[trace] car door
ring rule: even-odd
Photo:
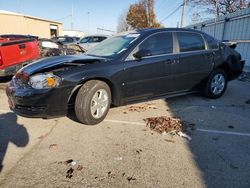
[[[177,53],[178,59],[177,63],[172,64],[173,83],[176,91],[185,90],[191,90],[198,86],[201,81],[207,77],[213,68],[213,54],[212,50],[209,50],[202,35],[203,34],[191,32],[175,32],[174,34],[177,47]]]
[[[160,32],[152,35],[147,38],[135,48],[124,64],[126,73],[126,82],[125,80],[126,88],[126,97],[128,102],[139,99],[148,98],[165,94],[170,90],[171,86],[171,73],[169,61],[170,63],[173,59],[173,36],[171,32]],[[144,56],[138,59],[134,58],[133,55],[142,51],[147,52]],[[166,67],[169,66],[169,69]]]

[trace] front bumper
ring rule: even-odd
[[[25,117],[40,118],[52,118],[64,116],[67,114],[68,104],[68,99],[71,92],[71,87],[66,87],[47,89],[43,89],[39,90],[31,88],[25,88],[17,87],[15,83],[14,78],[8,85],[6,89],[6,93],[8,97],[9,107],[13,111],[17,114]]]

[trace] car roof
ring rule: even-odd
[[[190,32],[203,33],[197,30],[184,28],[144,28],[146,29],[141,29],[135,30],[135,32],[143,34],[150,33],[160,32],[162,31],[177,32],[177,31]]]
[[[184,28],[147,28],[143,29],[140,29],[127,31],[119,33],[118,33],[114,36],[120,36],[132,34],[149,35],[159,32],[165,32],[163,31],[174,32],[179,32],[177,31],[182,32],[180,31],[185,32],[193,32],[197,33],[204,34],[203,32],[197,30]]]
[[[90,37],[108,37],[108,35],[86,35],[88,36],[84,36],[83,38]]]

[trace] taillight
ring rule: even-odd
[[[1,50],[0,52],[0,66],[3,65],[2,55],[1,54]]]

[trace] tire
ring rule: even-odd
[[[75,114],[79,122],[80,122],[87,125],[95,125],[99,123],[104,120],[109,110],[111,102],[111,92],[109,86],[104,82],[96,80],[91,80],[87,82],[80,88],[80,89],[76,97],[75,106]]]
[[[216,69],[211,73],[207,79],[204,89],[204,95],[208,98],[216,99],[217,98],[221,97],[224,93],[227,87],[228,79],[227,75],[225,71],[221,69]]]

